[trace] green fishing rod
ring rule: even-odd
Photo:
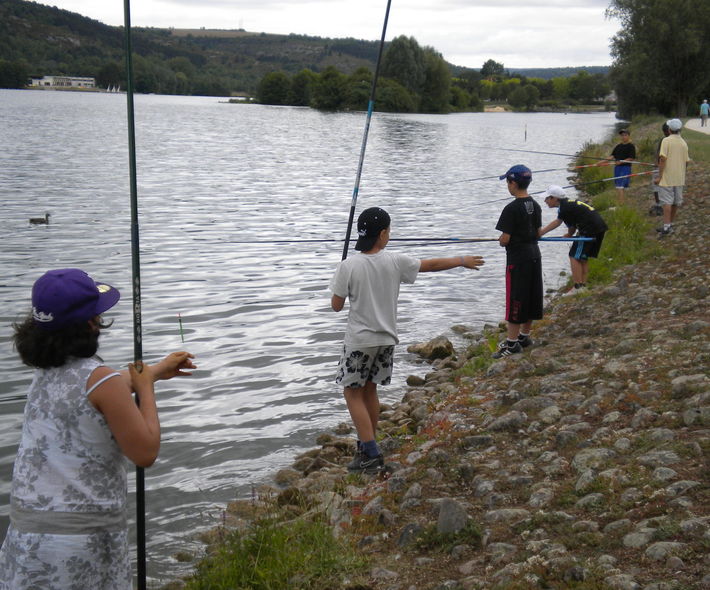
[[[365,153],[375,99],[377,82],[382,58],[391,3],[391,0],[388,0],[386,10],[378,54],[375,71],[373,78],[365,126],[361,148],[355,183],[352,196],[348,222],[342,255],[342,261],[347,258],[348,249],[354,218]]]
[[[142,368],[142,332],[140,262],[137,186],[134,103],[133,96],[133,72],[130,11],[130,0],[124,0],[124,17],[127,89],[127,110],[130,188],[132,276],[133,300],[134,364],[139,372]],[[136,534],[137,556],[137,590],[146,590],[146,564],[145,499],[145,473],[142,467],[136,466]],[[140,399],[136,392],[135,397],[136,403],[140,406]]]

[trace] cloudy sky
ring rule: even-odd
[[[449,63],[478,68],[488,59],[494,59],[509,68],[602,65],[610,65],[609,40],[619,28],[618,21],[605,19],[605,12],[610,0],[392,0],[386,40],[401,35],[414,36],[420,44],[435,47]],[[131,19],[134,26],[235,29],[242,28],[248,31],[284,34],[292,33],[328,37],[354,37],[360,39],[379,40],[388,0],[132,0]],[[110,25],[123,24],[123,3],[119,0],[40,0],[40,2],[76,12]]]

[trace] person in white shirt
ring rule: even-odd
[[[390,384],[392,372],[394,345],[398,343],[396,319],[400,283],[414,283],[419,272],[431,272],[452,269],[460,266],[470,269],[478,269],[484,262],[481,256],[461,256],[421,260],[402,254],[385,251],[390,235],[390,215],[384,210],[374,206],[362,212],[357,221],[358,238],[355,248],[359,253],[340,262],[330,282],[332,310],[341,311],[349,298],[349,311],[343,349],[337,371],[336,382],[344,387],[344,397],[358,435],[358,448],[354,459],[348,466],[348,470],[373,474],[384,468],[384,460],[375,439],[379,413],[377,386]]]

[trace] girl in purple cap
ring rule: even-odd
[[[154,381],[192,374],[185,370],[195,368],[190,352],[174,352],[152,366],[144,365],[140,373],[133,364],[120,373],[106,366],[96,355],[100,332],[111,324],[103,321],[100,315],[118,302],[120,295],[116,288],[96,282],[80,269],[62,269],[46,272],[32,287],[32,313],[21,323],[14,324],[14,344],[24,364],[36,369],[26,402],[22,436],[15,462],[11,492],[10,525],[0,552],[0,590],[89,588],[93,590],[130,590],[132,586],[126,514],[127,458],[137,465],[148,468],[156,459],[160,443],[160,429],[154,391]],[[133,391],[140,396],[140,408],[133,399]]]

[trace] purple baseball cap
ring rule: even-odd
[[[515,165],[510,168],[504,175],[499,176],[499,180],[510,179],[514,181],[531,180],[532,178],[532,174],[531,170],[527,167],[523,165]]]
[[[113,307],[120,299],[120,292],[112,286],[94,281],[89,275],[80,269],[69,268],[48,271],[35,282],[32,289],[32,313],[35,324],[49,331],[58,330],[69,325],[87,321]]]

